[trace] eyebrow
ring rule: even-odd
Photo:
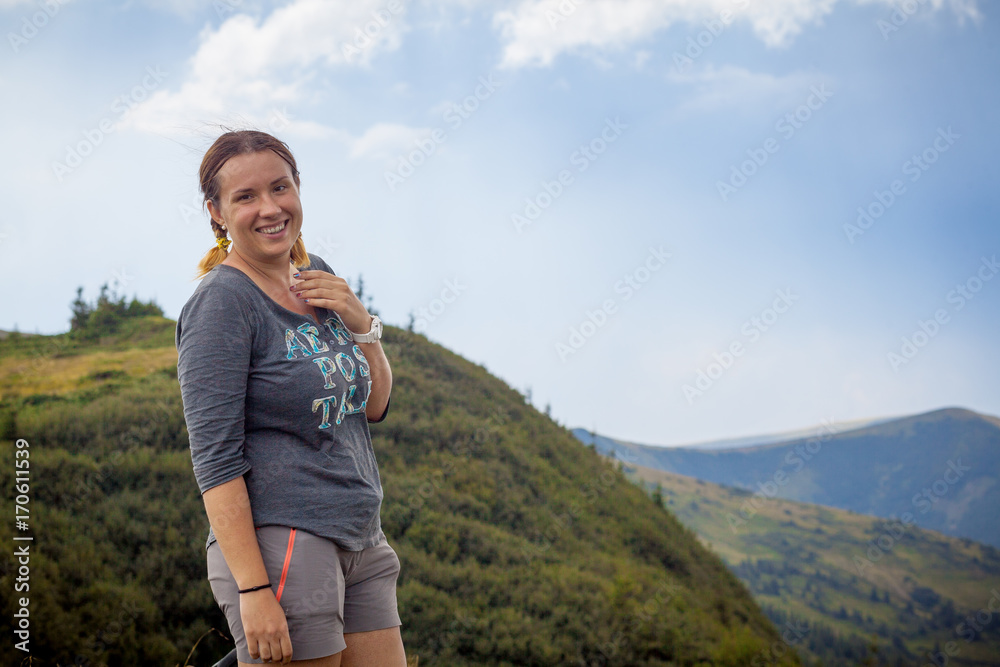
[[[233,191],[232,195],[235,195],[246,192],[252,192],[254,188],[243,188],[238,190]],[[289,176],[282,176],[272,181],[269,185],[272,186],[284,180],[289,180]]]

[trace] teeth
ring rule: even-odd
[[[267,228],[263,228],[258,231],[265,233],[275,233],[281,231],[284,227],[288,223],[284,222],[280,224],[273,227]]]

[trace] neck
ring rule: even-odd
[[[247,274],[254,274],[261,277],[268,282],[284,286],[290,285],[290,256],[283,259],[279,258],[272,262],[250,259],[242,255],[234,248],[227,258],[226,262],[243,269]]]

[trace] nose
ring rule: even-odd
[[[280,214],[282,209],[271,194],[264,194],[261,198],[261,205],[259,211],[259,215],[262,217],[270,217]]]

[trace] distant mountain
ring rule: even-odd
[[[658,449],[665,447],[680,447],[692,449],[709,450],[735,449],[789,441],[799,438],[810,437],[824,426],[819,426],[776,433],[723,439],[666,445],[644,445],[622,440],[614,440],[620,446],[635,450],[647,447],[654,447]],[[844,432],[888,421],[894,418],[869,418],[837,422],[837,432]],[[585,440],[589,445],[591,433],[585,429],[578,428],[572,430],[579,439]]]
[[[885,518],[912,516],[914,524],[957,537],[965,537],[1000,547],[1000,524],[995,515],[1000,506],[1000,419],[959,408],[947,408],[912,416],[885,420],[859,428],[845,428],[836,422],[824,425],[808,436],[751,447],[709,451],[690,448],[669,448],[620,442],[576,428],[572,433],[585,444],[593,443],[598,451],[626,462],[752,491],[758,500],[776,497],[820,504]],[[746,520],[754,511],[752,500],[734,520]]]
[[[403,564],[397,589],[406,651],[423,667],[487,665],[701,665],[800,664],[795,654],[784,650],[780,634],[732,572],[672,515],[594,451],[584,450],[570,433],[526,403],[523,396],[484,369],[417,334],[386,325],[382,344],[393,367],[392,407],[385,422],[370,425],[385,494],[381,525]],[[87,339],[70,336],[10,336],[0,342],[0,428],[6,446],[0,447],[0,512],[14,517],[14,441],[21,438],[31,446],[31,525],[38,547],[31,560],[31,634],[34,664],[179,665],[196,646],[186,665],[209,665],[229,651],[228,627],[205,577],[206,514],[193,475],[177,380],[172,321],[154,316],[123,321],[118,332]],[[12,592],[19,565],[13,547],[0,552],[0,588]],[[0,664],[20,664],[22,656],[8,640],[0,648]],[[15,598],[5,594],[0,599],[4,619],[15,619]],[[11,546],[14,521],[0,522],[0,540]]]
[[[627,476],[654,491],[658,483],[664,504],[730,565],[777,625],[803,628],[796,646],[806,664],[817,662],[827,667],[862,664],[861,654],[873,634],[877,637],[879,664],[968,666],[1000,664],[1000,617],[983,613],[1000,603],[1000,550],[972,541],[836,509],[774,498],[758,504],[755,517],[735,527],[731,521],[751,496],[748,492],[641,466],[624,465]],[[954,647],[950,655],[939,655],[950,642]]]

